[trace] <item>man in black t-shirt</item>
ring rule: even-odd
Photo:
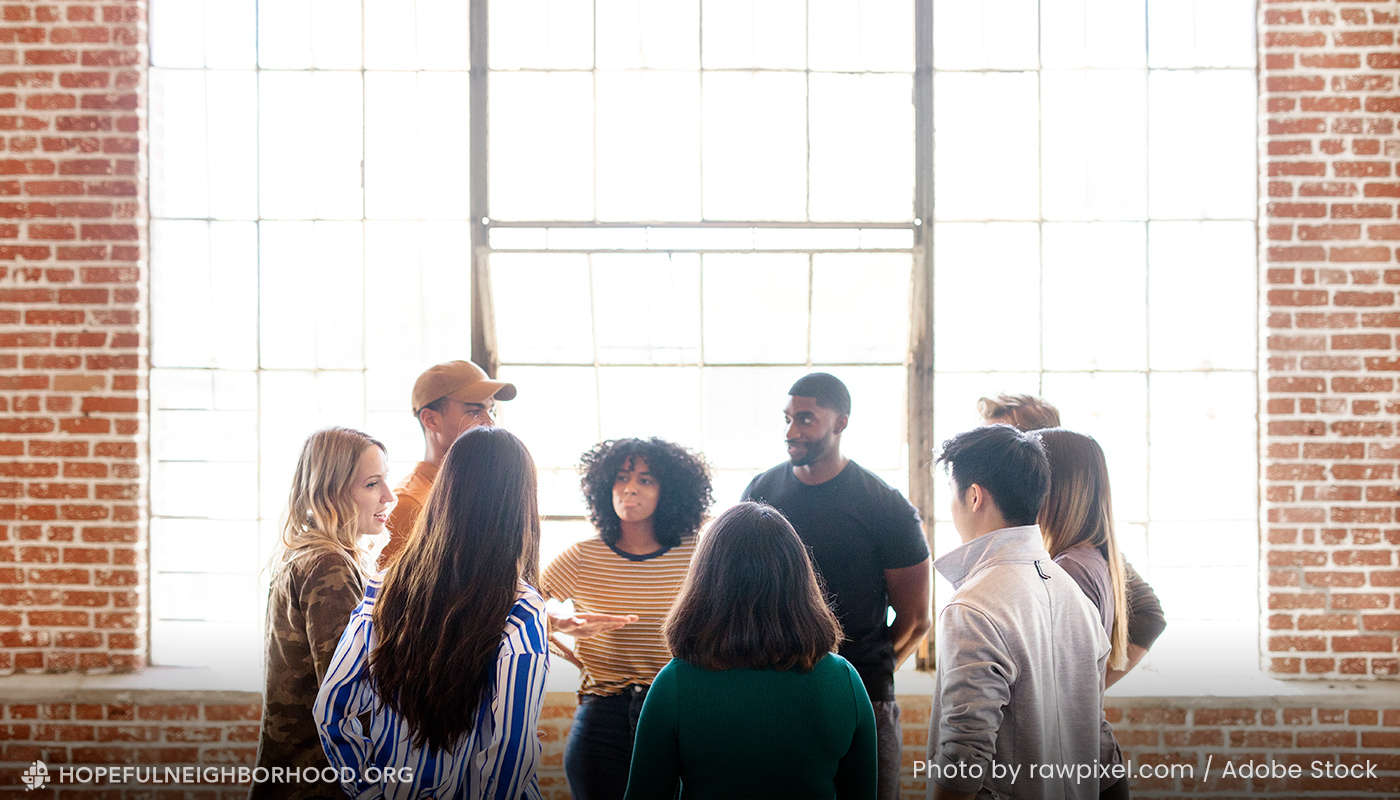
[[[847,637],[838,652],[857,669],[874,706],[879,744],[879,799],[892,800],[899,797],[902,735],[894,692],[893,672],[913,651],[930,626],[929,552],[918,513],[900,493],[873,473],[841,455],[839,438],[849,423],[850,393],[841,381],[828,373],[812,373],[798,380],[790,390],[784,413],[789,460],[752,479],[742,499],[766,502],[784,513],[809,549]],[[889,607],[897,613],[893,625],[887,623]]]

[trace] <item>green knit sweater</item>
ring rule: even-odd
[[[877,784],[876,735],[873,709],[859,676],[847,661],[834,654],[822,658],[811,671],[744,670],[708,671],[675,658],[659,672],[645,700],[637,727],[626,800],[670,800],[679,780],[682,798],[874,798]]]

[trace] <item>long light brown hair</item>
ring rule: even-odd
[[[1051,467],[1051,489],[1041,508],[1038,520],[1047,549],[1052,558],[1076,546],[1091,546],[1100,553],[1108,565],[1114,604],[1109,668],[1122,670],[1127,664],[1127,612],[1125,567],[1115,537],[1109,478],[1104,451],[1092,437],[1061,428],[1039,430]]]
[[[369,555],[358,533],[358,520],[350,489],[360,457],[372,446],[388,453],[383,443],[365,433],[346,427],[326,427],[311,434],[304,443],[293,478],[277,551],[271,565],[274,573],[284,565],[307,553],[317,550],[330,550],[342,554],[364,574],[370,570]]]
[[[841,626],[827,602],[804,545],[787,519],[770,505],[744,501],[722,514],[699,540],[687,577],[664,626],[665,639],[674,656],[702,668],[711,670],[750,669],[809,670],[843,640]]]
[[[519,439],[504,429],[482,425],[464,432],[450,447],[426,501],[424,513],[399,558],[388,571],[372,615],[379,640],[370,660],[370,670],[380,698],[404,718],[416,747],[448,752],[472,727],[492,674],[496,652],[521,583],[537,584],[540,528],[534,460]]]

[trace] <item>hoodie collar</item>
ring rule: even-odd
[[[983,535],[954,549],[934,562],[934,568],[957,588],[982,569],[999,563],[1031,563],[1042,560],[1049,560],[1038,525],[1027,525],[1000,529]]]

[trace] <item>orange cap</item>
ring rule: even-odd
[[[415,382],[412,395],[412,410],[415,415],[424,407],[443,397],[467,403],[482,403],[491,398],[506,401],[513,399],[517,393],[516,387],[510,383],[490,379],[484,370],[470,361],[457,360],[437,364],[422,373]]]

